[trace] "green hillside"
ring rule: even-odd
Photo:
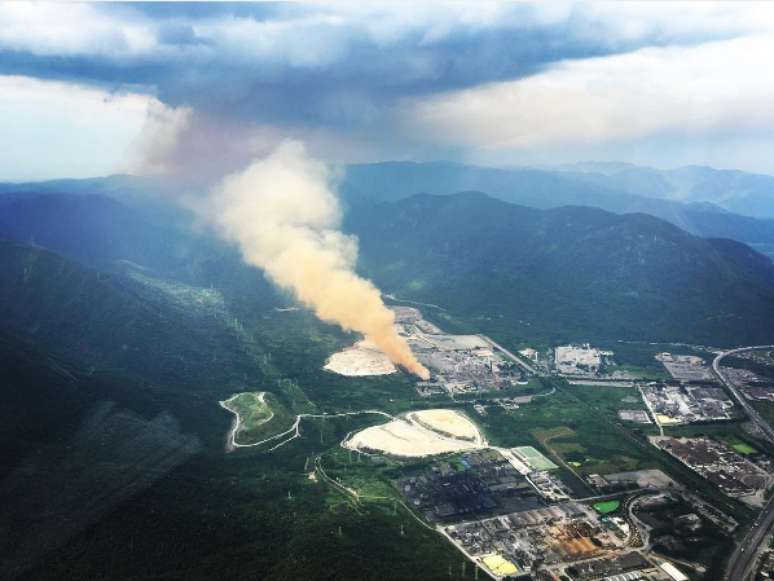
[[[664,341],[687,341],[718,345],[733,345],[771,340],[774,326],[774,268],[769,260],[741,244],[727,240],[708,240],[695,237],[662,220],[642,214],[619,215],[581,206],[540,210],[508,204],[479,193],[466,193],[450,196],[419,195],[396,203],[353,203],[347,227],[361,238],[361,268],[380,285],[400,297],[437,304],[495,334],[556,341],[598,339],[622,339]]]
[[[204,374],[217,379],[224,389],[241,387],[240,379],[262,375],[258,363],[260,348],[244,334],[217,291],[154,278],[140,271],[133,276],[104,272],[85,267],[48,251],[21,244],[0,242],[0,314],[4,329],[23,334],[38,343],[51,346],[73,359],[104,368],[129,371],[142,368],[146,381],[177,385],[197,382]]]
[[[356,418],[304,423],[303,436],[275,455],[249,450],[223,453],[233,416],[217,404],[237,391],[266,389],[278,410],[281,405],[291,414],[318,409],[326,411],[354,406],[406,405],[405,398],[417,397],[408,378],[350,380],[322,371],[323,359],[353,339],[304,312],[256,311],[251,319],[234,320],[227,301],[216,301],[214,291],[151,276],[146,272],[107,273],[86,267],[47,251],[12,242],[0,244],[0,363],[4,374],[0,395],[0,578],[27,580],[84,579],[244,579],[246,575],[278,581],[303,578],[380,579],[447,579],[449,566],[459,567],[459,555],[439,535],[420,526],[402,509],[394,515],[392,505],[354,505],[333,488],[309,478],[310,458],[337,447],[346,434],[374,418]]]

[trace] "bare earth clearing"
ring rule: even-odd
[[[481,444],[483,441],[477,426],[461,413],[447,409],[435,409],[423,411],[413,412],[408,414],[408,419],[420,425],[443,435],[458,439],[468,440],[475,443]]]
[[[386,375],[397,372],[396,367],[385,354],[369,341],[361,340],[354,345],[332,355],[324,367],[324,369],[346,376],[363,376]]]
[[[456,411],[439,409],[412,412],[403,417],[396,418],[384,424],[367,428],[354,434],[342,443],[345,448],[366,452],[370,451],[405,457],[418,457],[442,454],[466,450],[483,448],[487,446],[487,442],[476,426],[462,414]]]

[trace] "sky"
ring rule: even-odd
[[[303,140],[311,154],[334,164],[395,160],[445,160],[498,166],[562,164],[590,160],[615,160],[659,167],[699,164],[774,174],[774,4],[747,2],[427,2],[239,3],[235,4],[143,3],[80,4],[0,2],[0,178],[1,182],[104,175],[115,173],[220,175],[241,168],[287,139]]]

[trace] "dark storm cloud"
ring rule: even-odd
[[[685,144],[685,159],[706,160],[704,137],[709,126],[718,138],[746,112],[759,109],[761,69],[735,39],[770,39],[774,28],[774,13],[767,4],[740,3],[564,2],[425,2],[293,4],[286,3],[192,4],[0,3],[0,80],[13,90],[6,100],[6,133],[17,138],[41,131],[39,123],[19,124],[34,106],[52,116],[53,127],[34,143],[46,143],[82,122],[76,106],[63,113],[49,90],[65,91],[97,108],[85,87],[100,89],[105,101],[132,94],[131,119],[118,116],[104,127],[104,139],[111,144],[136,132],[125,164],[132,171],[203,171],[215,177],[267,152],[286,137],[305,141],[313,155],[338,163],[383,159],[477,159],[492,163],[530,162],[526,150],[543,164],[572,145],[586,158],[588,142],[605,145],[612,156],[619,156],[621,138],[634,146],[657,133],[664,144]],[[731,108],[717,89],[698,89],[699,78],[710,84],[731,74],[742,76],[753,94]],[[718,95],[691,141],[685,133],[683,110],[694,110],[694,95]],[[727,62],[726,48],[735,51],[729,71],[706,71],[690,49],[717,44],[711,60]],[[614,141],[609,125],[633,130]],[[573,114],[556,128],[557,113],[567,112],[574,103]],[[545,81],[562,83],[563,92],[539,87]],[[751,141],[737,157],[762,149]],[[644,107],[637,99],[661,86]],[[137,122],[138,103],[144,103],[144,121]],[[548,149],[543,153],[532,151],[542,142]],[[657,147],[651,163],[661,164]],[[691,105],[673,98],[678,93]]]
[[[292,123],[297,120],[334,127],[369,123],[398,98],[429,94],[532,74],[559,60],[584,58],[632,50],[649,43],[667,43],[676,40],[658,30],[622,39],[604,33],[594,37],[576,33],[589,23],[590,16],[572,5],[557,15],[543,14],[532,4],[482,5],[478,14],[475,4],[457,13],[438,5],[428,12],[399,5],[397,11],[354,9],[351,5],[335,6],[275,4],[145,4],[93,6],[83,17],[85,42],[63,42],[62,50],[43,37],[37,44],[34,29],[24,42],[0,36],[0,73],[97,84],[113,91],[142,86],[170,106],[188,105],[200,113],[263,122]],[[55,9],[34,18],[57,18]]]

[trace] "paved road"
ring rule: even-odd
[[[753,573],[752,568],[761,545],[768,536],[774,526],[774,498],[767,503],[753,526],[736,548],[729,561],[725,577],[726,581],[744,581]],[[720,372],[720,361],[726,356],[748,351],[763,349],[773,349],[774,345],[764,345],[762,346],[744,347],[720,353],[714,360],[712,366],[714,372],[720,381],[727,387],[741,407],[769,440],[774,444],[774,430],[742,395],[733,383]]]
[[[517,356],[497,343],[489,337],[485,335],[478,335],[481,339],[488,343],[491,346],[499,350],[506,355],[517,364],[526,369],[533,374],[537,375],[538,373],[536,369],[521,358]]]
[[[761,430],[769,441],[774,442],[774,430],[760,415],[743,395],[739,391],[736,386],[721,373],[720,368],[720,361],[727,356],[736,354],[747,351],[766,349],[774,349],[774,345],[765,345],[761,346],[746,347],[735,349],[721,353],[713,360],[712,367],[714,372],[718,378],[730,391],[738,403],[750,418]]]
[[[767,503],[754,525],[737,546],[729,562],[725,580],[730,581],[746,581],[754,573],[753,568],[758,552],[774,525],[774,498]]]

